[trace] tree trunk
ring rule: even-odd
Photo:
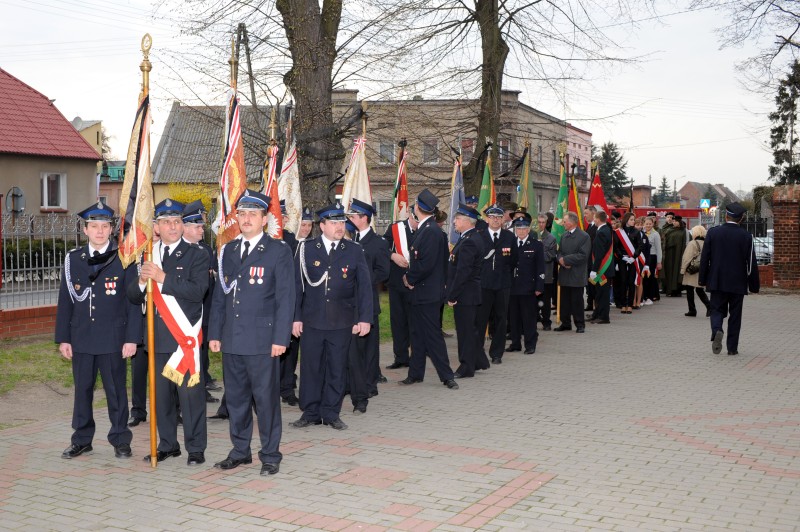
[[[304,204],[315,209],[328,203],[334,196],[328,197],[328,188],[340,167],[344,155],[339,136],[333,122],[332,107],[332,68],[337,54],[336,41],[342,10],[342,0],[323,0],[321,12],[319,0],[277,0],[276,6],[282,17],[292,59],[293,67],[284,75],[284,82],[291,92],[295,102],[295,117],[293,125],[298,149],[298,162],[301,179],[301,192]]]
[[[497,149],[497,139],[501,124],[501,93],[504,69],[509,50],[501,32],[498,0],[475,0],[475,17],[481,32],[482,50],[481,87],[480,106],[475,151],[476,155],[482,153],[486,146],[487,136],[493,143],[493,175],[496,175]],[[478,166],[478,160],[474,157],[465,169],[465,193],[478,195],[480,190],[483,166]]]

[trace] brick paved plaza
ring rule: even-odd
[[[71,436],[69,411],[56,420],[0,430],[0,529],[27,530],[314,530],[495,530],[509,528],[533,530],[676,530],[680,529],[789,530],[800,528],[800,336],[798,295],[759,295],[746,298],[740,356],[712,355],[706,318],[684,318],[685,301],[667,298],[630,316],[612,315],[612,326],[588,326],[587,334],[542,332],[536,355],[507,355],[502,365],[460,383],[460,391],[449,391],[438,382],[429,364],[425,383],[407,387],[396,384],[406,373],[383,370],[391,382],[382,385],[365,416],[353,417],[346,397],[343,419],[351,427],[342,433],[322,426],[298,430],[287,427],[301,412],[284,404],[283,462],[278,476],[259,477],[259,462],[223,473],[212,468],[230,449],[226,422],[210,421],[205,466],[187,468],[186,453],[153,469],[141,459],[148,451],[148,425],[134,427],[133,460],[117,460],[105,439],[108,419],[100,412],[93,454],[70,461],[59,459]],[[384,345],[382,366],[391,361],[390,347]],[[454,338],[449,341],[451,362],[456,359]]]

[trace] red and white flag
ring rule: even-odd
[[[247,182],[246,168],[244,160],[244,149],[242,141],[239,100],[235,89],[231,88],[226,116],[225,133],[225,145],[223,155],[223,165],[221,170],[220,183],[219,208],[217,218],[213,225],[217,233],[217,246],[218,250],[237,237],[240,233],[236,212],[236,203],[241,195],[246,190]]]

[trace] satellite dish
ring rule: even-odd
[[[83,123],[81,117],[77,116],[73,119],[72,124],[74,128],[80,131],[82,127]]]
[[[15,186],[10,189],[6,196],[6,209],[14,214],[21,214],[25,208],[25,199],[24,192],[20,188]]]

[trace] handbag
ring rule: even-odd
[[[685,272],[689,274],[697,274],[700,270],[701,250],[699,246],[695,240],[694,242],[697,248],[697,252],[693,258],[685,268]]]

